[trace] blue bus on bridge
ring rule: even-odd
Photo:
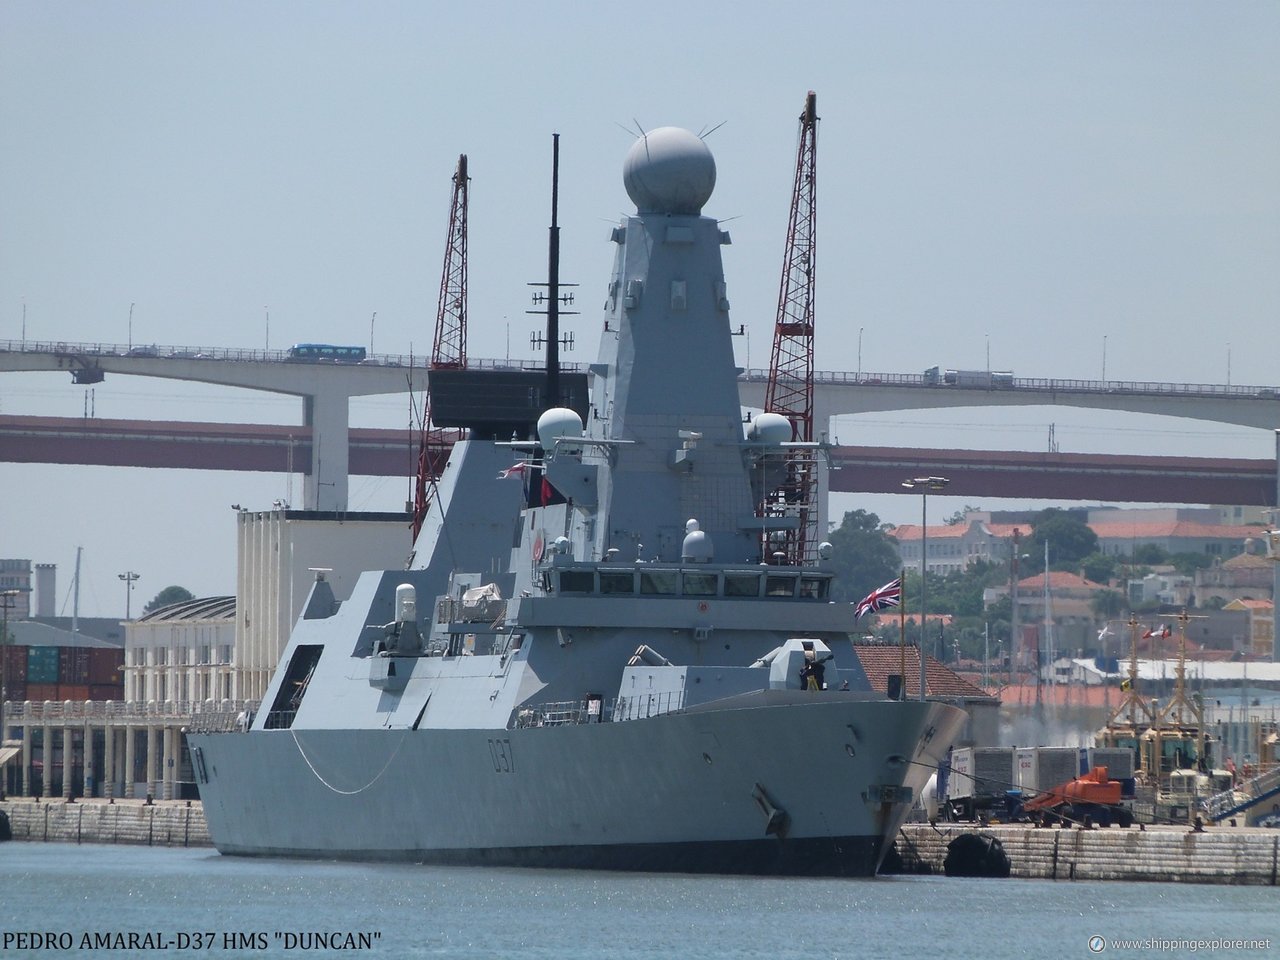
[[[367,356],[367,350],[361,346],[349,346],[314,343],[299,343],[290,347],[288,353],[289,359],[294,360],[326,361],[335,362],[356,363],[365,360]]]

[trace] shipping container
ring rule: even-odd
[[[27,647],[7,646],[4,649],[4,655],[7,662],[6,667],[6,674],[11,684],[16,680],[25,684],[27,679]]]
[[[1014,785],[1026,795],[1032,795],[1038,791],[1038,750],[1034,748],[1019,748],[1014,751]]]
[[[1082,769],[1087,760],[1086,748],[1074,747],[1039,747],[1035,748],[1019,748],[1014,755],[1014,778],[1019,789],[1029,797],[1052,789],[1075,779],[1086,771]]]
[[[978,748],[974,750],[973,767],[974,790],[977,795],[982,796],[1000,797],[1013,788],[1013,748]]]
[[[1039,790],[1046,791],[1075,779],[1085,772],[1082,768],[1086,760],[1086,751],[1079,747],[1041,747],[1039,762]]]
[[[60,701],[71,701],[78,704],[90,699],[90,686],[87,684],[59,684],[58,697]]]
[[[1134,750],[1125,747],[1111,748],[1089,748],[1089,769],[1099,766],[1107,768],[1109,779],[1122,780],[1132,779],[1135,775],[1135,765]]]
[[[15,703],[22,703],[28,699],[26,679],[15,680],[11,674],[7,679],[7,699]]]
[[[61,647],[59,651],[59,672],[58,681],[63,684],[71,684],[76,685],[89,683],[89,652],[87,648],[73,647]]]
[[[89,677],[87,682],[93,685],[123,685],[123,678],[124,653],[123,648],[115,649],[95,648],[89,650]]]
[[[947,800],[956,800],[972,797],[974,784],[972,779],[973,765],[973,747],[952,749],[950,757],[950,770],[947,777],[946,796]]]
[[[32,646],[27,648],[27,680],[29,684],[54,684],[58,683],[59,663],[59,649],[55,647]]]
[[[124,699],[123,692],[123,684],[92,684],[89,688],[89,699],[95,701],[120,701]]]
[[[947,780],[946,797],[951,803],[949,817],[970,820],[979,811],[1003,811],[1007,792],[1015,787],[1014,764],[1014,750],[1010,748],[962,748],[951,751],[951,771]]]
[[[40,703],[46,701],[58,701],[58,685],[54,683],[36,683],[28,682],[26,699],[34,703]]]

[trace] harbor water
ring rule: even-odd
[[[1275,891],[1267,887],[897,877],[868,880],[786,879],[333,863],[223,857],[210,850],[13,842],[0,845],[0,958],[56,955],[249,957],[520,958],[535,960],[679,958],[896,958],[924,954],[975,960],[1035,957],[1114,957],[1185,956],[1195,952],[1249,958],[1280,953]]]

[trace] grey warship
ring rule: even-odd
[[[582,404],[547,405],[527,441],[476,431],[455,446],[406,569],[366,572],[341,603],[322,579],[314,585],[259,710],[233,730],[189,732],[188,742],[211,837],[221,854],[654,871],[873,876],[914,799],[965,721],[961,710],[939,703],[889,700],[871,689],[851,643],[853,606],[830,600],[833,574],[824,558],[796,566],[769,553],[770,532],[796,520],[761,510],[772,469],[792,438],[786,418],[765,413],[745,423],[738,395],[721,250],[729,235],[701,211],[715,186],[715,161],[703,141],[683,129],[661,128],[643,135],[626,154],[623,180],[637,211],[611,230],[616,257],[607,286],[598,358],[584,378]]]

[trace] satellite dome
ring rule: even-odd
[[[583,432],[583,423],[581,417],[572,409],[559,407],[546,410],[538,419],[536,429],[540,444],[546,449],[555,449],[556,438],[565,437],[580,437]]]
[[[683,215],[698,215],[714,189],[716,177],[714,158],[705,143],[690,131],[674,127],[661,127],[645,134],[631,147],[624,161],[623,179],[625,187],[638,212]]]
[[[793,433],[793,428],[790,420],[781,414],[769,412],[764,412],[755,417],[749,429],[749,439],[755,442],[767,444],[779,444],[791,441]]]

